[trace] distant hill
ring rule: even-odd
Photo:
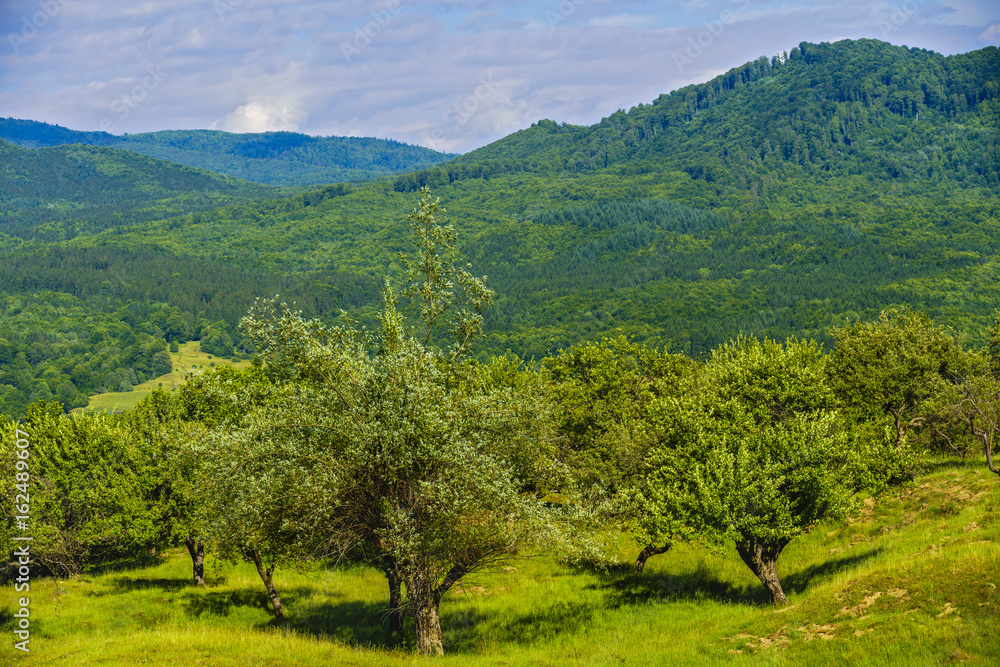
[[[448,160],[456,156],[392,140],[350,137],[317,137],[291,132],[277,132],[238,134],[208,130],[165,131],[118,136],[102,132],[80,132],[41,122],[8,118],[0,120],[0,139],[28,148],[49,147],[76,143],[127,150],[159,159],[226,174],[258,183],[280,186],[310,185],[365,180],[428,167]]]
[[[42,240],[59,240],[123,225],[205,210],[236,201],[275,195],[274,188],[199,169],[160,160],[120,149],[76,144],[35,149],[25,148],[0,140],[0,234]]]

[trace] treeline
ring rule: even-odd
[[[156,322],[170,330],[170,317],[177,312],[153,310],[146,304],[130,304],[116,311],[100,313],[88,308],[79,300],[64,294],[43,291],[34,294],[16,295],[0,295],[0,411],[8,418],[23,418],[29,405],[41,401],[57,401],[66,410],[87,405],[89,395],[108,392],[130,391],[134,385],[172,371],[163,331]]]
[[[780,196],[802,196],[785,206],[750,214],[699,209],[662,199],[616,199],[641,188],[607,174],[548,182],[543,176],[499,176],[489,188],[464,189],[460,181],[445,191],[473,239],[466,246],[471,261],[502,294],[484,314],[488,333],[480,349],[483,358],[509,350],[525,358],[541,358],[583,341],[626,333],[642,343],[699,358],[743,332],[780,340],[797,333],[832,346],[832,328],[876,316],[885,308],[907,306],[954,326],[975,344],[996,307],[997,253],[1000,236],[996,199],[962,200],[948,190],[915,190],[873,202],[866,179],[841,179],[826,185],[801,182],[781,186]],[[211,324],[223,346],[244,349],[236,324],[257,295],[281,295],[310,317],[335,318],[342,308],[365,320],[376,302],[379,283],[372,266],[393,266],[404,246],[402,225],[385,221],[399,207],[391,195],[340,185],[289,198],[251,202],[170,219],[145,228],[8,254],[0,264],[0,282],[9,296],[47,290],[74,296],[99,319],[130,305],[156,311],[169,306],[183,319],[192,340]],[[534,210],[530,199],[504,214],[513,177],[527,191],[553,192],[553,201],[598,203]],[[18,416],[32,394],[21,385],[15,401],[2,407]],[[79,335],[91,336],[81,309]],[[84,394],[108,383],[77,385]],[[165,343],[171,342],[163,330],[153,331]],[[24,325],[5,319],[11,331]]]
[[[109,248],[72,249],[52,247],[33,253],[18,253],[0,266],[0,360],[0,413],[20,419],[28,405],[38,400],[58,400],[67,410],[87,405],[90,394],[131,390],[133,386],[171,371],[167,350],[171,343],[200,340],[203,351],[223,358],[253,352],[243,342],[236,324],[259,295],[282,294],[309,316],[359,310],[376,302],[379,286],[372,277],[325,270],[292,276],[235,267],[148,250]]]

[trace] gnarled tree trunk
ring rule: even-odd
[[[416,652],[423,655],[444,655],[443,636],[440,622],[439,611],[440,594],[433,587],[430,581],[420,578],[412,578],[407,581],[407,595],[409,599],[410,612],[414,619],[416,635]]]
[[[189,538],[184,542],[191,557],[193,565],[193,582],[200,587],[205,587],[204,572],[204,546],[201,541],[197,541],[193,538]]]
[[[403,636],[403,614],[404,612],[401,586],[402,580],[392,567],[387,566],[384,571],[387,578],[389,589],[389,637],[391,642],[397,642],[402,640]]]
[[[770,595],[772,604],[779,606],[784,605],[787,600],[780,583],[776,568],[776,562],[783,548],[788,544],[789,540],[781,539],[768,542],[760,542],[749,540],[737,543],[736,547],[740,556],[745,563],[756,575],[765,587]]]
[[[439,607],[442,595],[469,571],[463,566],[455,564],[438,585],[434,585],[435,577],[428,571],[415,570],[410,572],[405,579],[409,604],[408,608],[414,619],[417,643],[416,648],[418,653],[424,655],[444,655],[443,636],[440,622]]]
[[[277,592],[273,584],[273,571],[276,565],[273,561],[270,566],[265,569],[262,561],[261,554],[255,549],[248,549],[244,555],[247,561],[254,563],[268,593],[269,599],[272,605],[276,618],[282,621],[285,617],[282,605]]]
[[[665,553],[672,547],[672,543],[667,542],[664,546],[657,546],[654,544],[647,545],[639,554],[634,565],[634,573],[638,574],[643,572],[645,564],[649,557]]]

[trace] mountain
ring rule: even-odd
[[[0,377],[0,399],[11,407],[72,390],[93,391],[78,370],[86,355],[77,341],[95,336],[116,341],[101,387],[119,386],[127,380],[113,374],[117,358],[140,380],[149,377],[148,346],[136,351],[135,329],[166,343],[212,335],[245,352],[236,323],[257,296],[280,295],[310,315],[331,319],[343,308],[362,321],[376,308],[382,278],[402,279],[399,252],[407,250],[411,232],[405,218],[416,203],[415,189],[430,184],[455,226],[462,252],[497,294],[480,355],[511,353],[537,359],[577,342],[622,334],[673,351],[700,357],[742,332],[778,339],[795,336],[831,343],[831,330],[898,306],[921,310],[976,344],[1000,303],[1000,185],[995,169],[999,104],[995,47],[953,57],[863,40],[800,46],[783,59],[753,62],[586,128],[544,122],[446,164],[356,186],[334,186],[289,196],[233,197],[222,207],[173,213],[102,231],[98,226],[0,254],[0,335],[18,369]],[[37,334],[47,328],[61,335],[46,347]],[[77,218],[68,206],[64,226]],[[59,357],[56,342],[71,352]],[[83,188],[75,197],[96,197]]]
[[[155,159],[121,149],[74,144],[49,148],[28,149],[0,140],[0,232],[8,236],[50,241],[189,212],[206,210],[230,202],[276,194],[276,189],[204,170]]]
[[[29,148],[48,147],[76,143],[127,150],[158,159],[226,174],[250,181],[277,186],[311,185],[351,181],[360,181],[431,166],[450,159],[455,156],[392,140],[350,137],[317,137],[291,132],[274,132],[238,134],[207,130],[166,131],[118,136],[102,132],[79,132],[46,123],[8,118],[0,120],[0,139]]]
[[[873,40],[846,40],[831,44],[801,44],[785,56],[749,62],[703,84],[687,86],[625,112],[621,110],[590,127],[563,125],[547,120],[462,156],[456,164],[506,162],[577,171],[629,165],[636,168],[677,169],[706,180],[739,184],[747,188],[778,170],[829,177],[862,173],[881,180],[908,178],[970,178],[983,185],[998,186],[1000,166],[1000,49],[993,47],[948,57],[922,49],[908,49]]]

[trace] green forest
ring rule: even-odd
[[[784,58],[754,61],[700,85],[689,86],[585,128],[544,122],[440,166],[363,183],[280,190],[104,146],[48,145],[80,138],[55,126],[7,120],[4,131],[36,149],[0,143],[3,154],[0,284],[6,305],[0,319],[0,336],[17,351],[34,336],[72,330],[85,342],[113,325],[135,326],[125,313],[166,313],[175,325],[168,330],[147,319],[148,334],[167,346],[173,340],[197,340],[210,329],[232,354],[252,354],[236,324],[257,297],[275,295],[330,323],[343,310],[372,326],[382,279],[402,277],[400,258],[408,233],[402,221],[420,187],[432,187],[463,240],[463,251],[477,272],[488,276],[499,297],[484,314],[487,333],[476,353],[481,361],[504,353],[537,360],[575,344],[624,335],[644,344],[699,359],[742,333],[781,341],[790,336],[816,339],[830,350],[833,329],[876,317],[887,308],[910,308],[955,331],[973,348],[999,306],[997,149],[1000,56],[994,47],[954,57],[862,40],[800,45]],[[2,409],[15,418],[34,400],[73,396],[74,407],[108,384],[84,369],[84,357],[62,354],[60,343],[4,372]],[[156,141],[212,152],[246,135],[155,133]],[[30,306],[42,290],[59,294],[58,307]],[[268,155],[279,157],[299,139],[276,137]],[[121,365],[122,377],[148,378],[145,368]]]

